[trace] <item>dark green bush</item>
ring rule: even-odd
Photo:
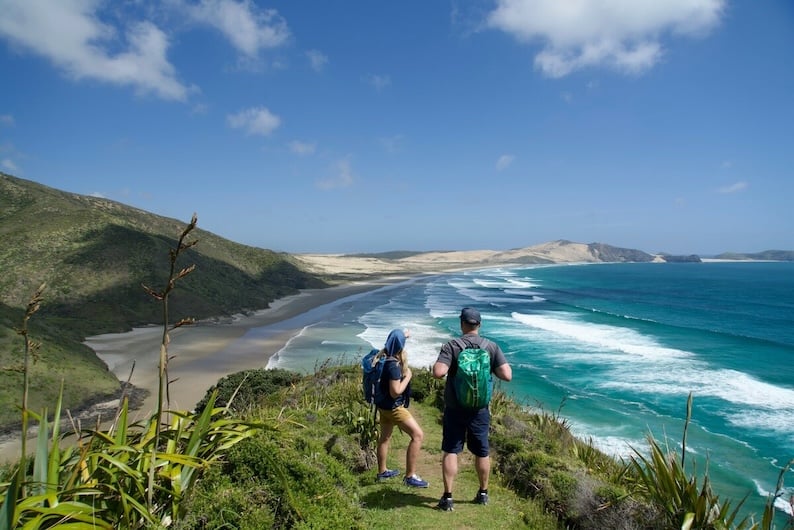
[[[201,412],[206,406],[207,400],[214,390],[219,391],[215,406],[226,406],[234,394],[234,398],[230,408],[236,412],[243,412],[258,404],[266,397],[285,387],[290,387],[303,377],[298,373],[281,369],[253,369],[234,373],[222,378],[206,392],[205,396],[196,406],[196,411]]]
[[[276,438],[267,432],[241,443],[229,450],[223,472],[235,484],[242,485],[248,483],[258,484],[261,498],[267,503],[267,508],[274,516],[273,528],[360,528],[358,507],[352,494],[358,486],[346,467],[319,447],[314,447],[311,441],[299,437],[293,438],[280,435]]]
[[[272,503],[268,493],[258,482],[234,480],[223,472],[220,466],[215,466],[206,471],[187,501],[188,515],[175,526],[175,530],[198,530],[222,528],[232,528],[244,530],[257,530],[276,527],[274,513],[268,508]]]

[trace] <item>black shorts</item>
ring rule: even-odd
[[[458,454],[462,451],[465,443],[471,453],[478,457],[489,457],[489,440],[490,412],[488,407],[476,410],[454,409],[449,407],[444,409],[443,423],[442,452]]]

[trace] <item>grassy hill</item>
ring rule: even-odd
[[[18,416],[15,407],[22,376],[16,370],[24,343],[14,330],[21,325],[23,312],[32,294],[44,282],[47,286],[40,312],[31,323],[33,333],[42,344],[33,370],[36,386],[31,397],[32,408],[52,403],[61,381],[65,380],[65,405],[71,408],[117,392],[118,381],[82,342],[85,337],[101,333],[126,331],[139,324],[157,323],[162,320],[161,307],[141,288],[141,284],[162,289],[169,266],[169,253],[193,212],[187,212],[185,221],[166,218],[105,199],[64,192],[0,172],[0,364],[0,427],[7,426]],[[174,315],[204,318],[266,308],[271,301],[301,289],[325,286],[322,280],[301,270],[289,255],[235,243],[198,228],[193,233],[199,244],[185,253],[184,265],[196,264],[198,274],[185,278],[169,303]]]

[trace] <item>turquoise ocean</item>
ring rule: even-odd
[[[693,415],[686,446],[701,471],[707,466],[717,494],[736,503],[748,495],[743,513],[761,515],[767,495],[775,489],[781,468],[794,457],[794,263],[766,262],[708,262],[679,264],[644,263],[535,266],[487,269],[421,277],[338,300],[281,324],[285,329],[303,328],[270,362],[269,366],[311,373],[325,359],[348,359],[354,363],[373,346],[381,348],[390,328],[409,328],[412,333],[407,345],[411,365],[426,368],[434,362],[441,344],[459,332],[458,314],[462,306],[476,306],[483,315],[481,334],[499,342],[513,368],[514,380],[500,388],[522,404],[559,414],[570,422],[573,433],[618,459],[647,449],[647,434],[680,450],[688,394],[693,393]],[[791,509],[788,500],[794,493],[794,472],[785,475],[786,494],[777,504],[781,524]],[[254,339],[258,333],[273,333],[273,328],[249,331]]]

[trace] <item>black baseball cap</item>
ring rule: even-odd
[[[460,316],[461,321],[467,322],[468,324],[477,325],[481,323],[481,316],[478,310],[470,307],[466,307],[462,309]]]

